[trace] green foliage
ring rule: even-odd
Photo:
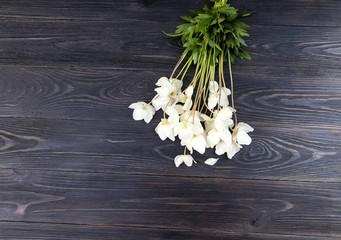
[[[224,61],[227,61],[228,53],[229,51],[232,63],[234,63],[237,58],[251,60],[249,53],[243,48],[247,46],[243,38],[250,36],[246,31],[250,28],[247,24],[240,22],[239,19],[252,16],[253,13],[238,13],[239,10],[226,3],[226,0],[211,0],[214,4],[213,8],[208,8],[207,5],[203,4],[203,11],[194,10],[190,11],[196,16],[182,16],[181,18],[188,23],[178,25],[174,34],[165,34],[169,37],[181,37],[181,39],[185,52],[193,56],[194,64],[196,64],[199,56],[210,52],[214,52],[213,66],[220,62],[218,58],[220,54],[224,54]]]

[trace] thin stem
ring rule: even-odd
[[[231,83],[231,101],[232,107],[234,110],[235,123],[235,127],[236,127],[238,122],[237,121],[237,117],[235,108],[234,103],[234,92],[233,79],[232,75],[231,60],[230,52],[228,49],[228,55],[229,71]]]
[[[221,56],[222,58],[221,70],[222,76],[222,80],[224,87],[224,89],[226,97],[226,102],[228,106],[229,101],[228,103],[228,99],[227,95],[228,97],[226,85],[224,77],[223,64],[223,56]]]
[[[178,78],[186,67],[186,66],[191,64],[193,57],[194,56],[191,56],[184,65],[176,77],[177,80]],[[184,76],[186,74],[188,67],[183,75]]]
[[[171,81],[175,72],[181,63],[184,59],[187,54],[187,52],[184,52],[179,60],[176,65],[169,79]]]

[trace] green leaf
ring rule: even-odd
[[[238,15],[238,18],[243,18],[252,16],[256,13],[255,12],[252,12],[248,13],[243,13]]]
[[[181,16],[180,18],[188,22],[191,22],[192,20],[193,19],[189,16]]]
[[[183,35],[183,33],[175,34],[167,34],[167,33],[163,31],[164,34],[168,37],[179,37]]]
[[[218,11],[224,14],[228,15],[228,16],[237,14],[236,9],[233,7],[232,7],[228,4],[222,7],[218,8]]]
[[[239,53],[239,57],[242,59],[245,59],[251,61],[251,57],[247,51],[242,48],[241,48]]]

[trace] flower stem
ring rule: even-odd
[[[234,104],[234,92],[233,79],[232,75],[231,60],[230,52],[228,49],[228,55],[229,71],[231,83],[231,101],[232,107],[234,110],[235,123],[235,127],[236,127],[238,122],[237,121],[237,117]]]

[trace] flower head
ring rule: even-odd
[[[241,122],[237,124],[234,135],[235,135],[236,141],[237,142],[242,145],[248,145],[253,141],[247,133],[252,132],[254,129],[249,125],[243,122]]]
[[[189,167],[192,166],[193,162],[196,163],[192,156],[190,155],[179,155],[175,157],[174,162],[176,166],[177,167],[179,167],[182,163],[186,163],[184,164]]]
[[[224,108],[228,106],[228,95],[232,94],[230,93],[232,92],[228,89],[224,87],[223,87],[219,89],[219,86],[217,82],[215,81],[210,81],[209,84],[209,89],[208,106],[209,109],[214,109],[217,105],[218,103],[218,101],[220,106],[224,107]]]
[[[154,89],[157,93],[157,94],[152,101],[152,103],[156,110],[163,109],[167,108],[166,107],[166,106],[170,106],[174,104],[178,101],[178,94],[180,93],[181,89],[182,83],[180,80],[176,79],[171,79],[171,80],[165,77],[161,77],[156,84],[159,87]]]
[[[132,104],[128,107],[131,109],[134,109],[133,114],[133,119],[136,120],[143,120],[147,123],[149,123],[153,117],[154,113],[155,115],[155,111],[154,107],[144,102],[137,102]]]

